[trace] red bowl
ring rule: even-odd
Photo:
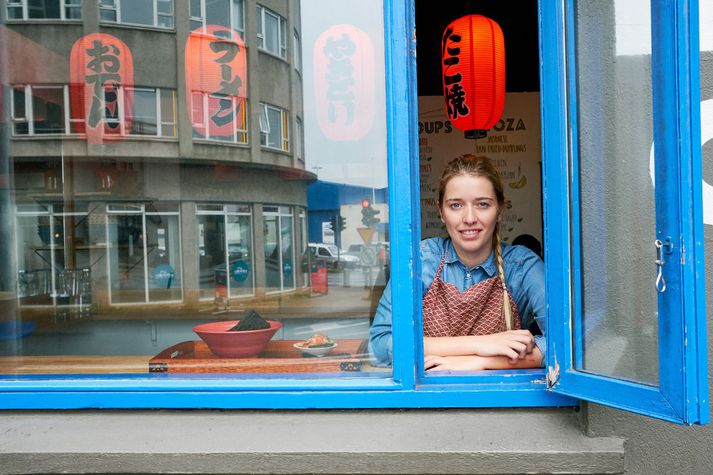
[[[201,324],[193,327],[193,331],[205,342],[212,352],[218,356],[230,358],[247,358],[257,356],[264,348],[268,342],[282,325],[282,324],[276,321],[268,320],[270,327],[265,329],[244,331],[227,331],[231,328],[238,324],[239,320],[233,321],[223,321]]]

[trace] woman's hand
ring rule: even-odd
[[[532,352],[535,345],[534,337],[529,330],[512,330],[504,332],[478,336],[477,346],[474,352],[475,355],[484,356],[504,356],[508,358],[511,363],[515,363],[519,360],[523,359]]]
[[[476,335],[452,337],[424,337],[424,353],[429,355],[454,356],[476,355],[484,357],[499,356],[506,357],[510,362],[514,363],[532,353],[535,347],[534,336],[527,330],[513,330],[489,335]]]
[[[441,356],[427,355],[424,359],[424,368],[427,372],[434,371],[475,371],[488,369],[486,363],[486,358],[478,356]]]

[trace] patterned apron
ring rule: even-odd
[[[496,276],[480,282],[461,292],[454,284],[443,282],[440,277],[444,265],[445,257],[444,253],[432,284],[423,299],[423,317],[424,337],[435,337],[491,334],[506,331],[506,327],[502,314],[503,293],[501,279]],[[521,329],[520,317],[514,300],[508,291],[514,317],[513,329]]]

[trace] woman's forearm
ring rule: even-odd
[[[445,337],[424,337],[424,355],[449,356],[472,355],[477,353],[478,345],[478,336],[471,335],[469,336]]]
[[[509,358],[502,356],[481,357],[484,361],[483,363],[485,368],[490,370],[511,369],[522,369],[537,368],[541,367],[541,363],[542,355],[539,349],[535,347],[532,352],[528,354],[522,359],[520,359],[513,363]]]

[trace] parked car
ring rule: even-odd
[[[380,242],[368,245],[362,244],[356,244],[350,245],[346,253],[347,255],[357,257],[359,260],[359,266],[373,266],[377,265],[382,266],[388,262],[390,256],[389,249],[389,243]]]
[[[318,265],[323,265],[330,269],[336,270],[353,269],[359,265],[359,258],[348,254],[346,251],[340,251],[335,245],[319,243],[308,243],[308,249],[310,254],[310,258],[318,263]]]

